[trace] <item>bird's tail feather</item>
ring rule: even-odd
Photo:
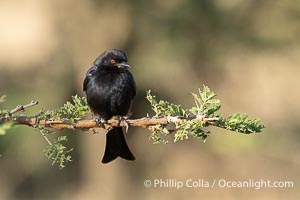
[[[135,160],[135,158],[131,152],[127,144],[124,136],[123,131],[121,127],[117,127],[112,129],[106,134],[106,146],[104,155],[102,161],[102,163],[108,163],[112,161],[118,157],[120,157],[127,160]]]

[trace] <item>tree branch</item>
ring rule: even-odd
[[[39,120],[37,116],[24,116],[20,115],[12,118],[15,123],[22,125],[26,125],[34,127],[41,125],[47,127],[59,130],[66,129],[82,129],[86,128],[89,129],[96,128],[100,128],[109,129],[109,127],[125,127],[132,126],[146,128],[150,126],[154,126],[159,124],[162,125],[166,125],[172,123],[176,123],[180,122],[183,123],[189,121],[200,121],[205,122],[211,125],[215,125],[214,122],[220,120],[217,117],[209,118],[200,115],[198,116],[194,116],[187,119],[182,117],[176,116],[167,116],[157,117],[155,116],[151,118],[150,117],[146,117],[138,119],[124,119],[120,120],[116,118],[112,118],[105,123],[101,124],[101,126],[98,125],[95,120],[80,120],[74,123],[70,123],[62,121]]]
[[[203,90],[199,90],[199,94],[192,93],[196,105],[188,109],[183,108],[181,105],[172,103],[165,100],[157,100],[155,96],[148,91],[146,97],[154,113],[153,117],[148,116],[138,119],[124,119],[116,116],[99,125],[95,119],[85,119],[91,112],[85,97],[79,97],[78,95],[72,96],[72,101],[68,101],[60,108],[54,110],[40,111],[36,116],[25,116],[18,113],[29,107],[37,105],[38,102],[33,101],[25,105],[20,105],[10,110],[0,110],[0,134],[5,134],[5,131],[10,128],[12,124],[25,125],[39,129],[40,133],[49,145],[45,152],[46,157],[51,161],[52,165],[57,164],[61,170],[66,164],[72,160],[69,154],[73,148],[69,149],[64,144],[68,139],[66,135],[60,136],[50,142],[47,135],[53,132],[51,129],[61,130],[64,129],[76,129],[84,131],[91,130],[95,131],[94,128],[103,128],[108,130],[112,127],[126,127],[126,131],[130,125],[131,126],[146,128],[150,129],[150,137],[154,143],[168,143],[168,139],[167,135],[172,134],[173,142],[189,139],[192,137],[201,139],[205,141],[211,132],[205,128],[209,125],[237,132],[247,134],[260,132],[265,126],[261,124],[259,119],[252,119],[247,115],[238,113],[223,117],[221,113],[217,113],[221,107],[221,103],[219,99],[215,98],[216,94],[206,86],[203,86]],[[4,97],[0,97],[0,103],[4,101]],[[173,126],[166,126],[171,123]]]

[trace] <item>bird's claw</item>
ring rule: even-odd
[[[127,121],[126,121],[128,118],[128,116],[121,116],[120,115],[116,116],[116,117],[118,121],[119,126],[121,123],[122,122],[126,123],[125,124],[125,133],[127,133],[129,128],[129,125]]]
[[[100,127],[105,128],[104,124],[108,123],[106,122],[108,121],[104,119],[101,117],[97,117],[99,118],[95,118],[95,120],[96,124]]]
[[[127,121],[125,120],[124,119],[125,125],[125,133],[127,133],[129,128],[129,125]]]

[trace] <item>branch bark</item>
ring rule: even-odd
[[[158,124],[162,125],[166,125],[171,123],[175,123],[179,122],[183,123],[187,121],[193,120],[200,121],[207,123],[210,125],[215,125],[215,122],[220,119],[216,117],[210,118],[204,117],[206,116],[200,115],[190,116],[189,118],[185,118],[178,116],[155,116],[151,118],[149,117],[145,117],[138,119],[121,119],[114,117],[105,123],[98,125],[95,120],[79,120],[74,123],[70,123],[67,121],[57,121],[40,119],[38,118],[39,114],[32,116],[27,116],[23,115],[11,116],[18,112],[23,111],[27,108],[39,104],[35,101],[31,101],[31,102],[25,105],[19,105],[14,108],[8,112],[8,116],[6,117],[9,121],[12,120],[15,124],[31,126],[32,127],[42,126],[51,128],[59,130],[66,129],[86,129],[101,128],[108,129],[111,127],[124,127],[129,128],[127,127],[132,126],[146,128],[152,126],[158,125]]]
[[[164,125],[171,123],[181,122],[185,122],[191,120],[195,120],[205,122],[211,125],[215,124],[214,122],[220,119],[216,117],[212,118],[206,118],[203,116],[195,116],[188,119],[180,117],[172,116],[155,117],[149,118],[151,117],[146,117],[138,119],[124,119],[120,120],[116,118],[112,118],[105,123],[101,124],[101,126],[98,125],[95,120],[80,120],[74,123],[68,123],[63,121],[39,120],[37,116],[25,116],[22,115],[11,118],[17,124],[23,125],[27,125],[33,127],[40,125],[51,128],[59,130],[66,129],[80,129],[85,128],[89,129],[96,128],[102,128],[107,129],[110,127],[124,127],[133,126],[145,128],[159,124]]]

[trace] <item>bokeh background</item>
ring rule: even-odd
[[[35,108],[29,109],[26,114],[33,114],[42,108],[51,109],[59,107],[74,94],[84,95],[82,91],[82,83],[86,72],[92,62],[100,53],[109,48],[119,48],[127,51],[132,70],[136,80],[138,91],[133,110],[135,118],[145,116],[147,112],[152,113],[145,99],[145,91],[150,89],[159,97],[188,107],[193,105],[193,99],[190,93],[205,84],[217,93],[222,102],[222,111],[225,115],[238,112],[261,118],[267,128],[260,134],[247,135],[237,134],[211,127],[212,134],[205,143],[195,139],[167,145],[153,145],[149,139],[149,132],[140,128],[131,128],[127,136],[128,142],[137,159],[135,163],[119,159],[106,165],[100,163],[104,148],[105,134],[79,133],[64,131],[57,133],[70,136],[69,145],[74,147],[73,162],[61,171],[51,165],[43,155],[43,148],[47,145],[37,130],[26,127],[14,127],[5,135],[0,137],[0,199],[7,200],[74,199],[176,199],[300,199],[300,165],[299,81],[300,69],[300,2],[292,0],[205,0],[103,1],[89,0],[85,1],[15,0],[9,1],[1,0],[0,5],[0,94],[7,94],[7,102],[1,106],[7,109],[36,99],[41,103]],[[214,179],[241,180],[255,179],[293,181],[294,188],[267,188],[259,190],[244,188],[187,188],[181,189],[144,187],[144,180],[157,178],[184,180],[191,179],[204,179],[210,181]]]

